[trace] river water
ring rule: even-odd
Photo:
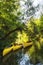
[[[30,63],[30,55],[24,50],[26,49],[20,49],[20,50],[13,52],[15,51],[12,51],[7,55],[4,57],[3,56],[2,64],[0,65],[43,65],[42,63],[40,63],[34,64]]]

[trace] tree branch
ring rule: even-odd
[[[4,40],[11,34],[16,31],[22,31],[22,28],[19,27],[15,29],[8,32],[4,37],[0,38],[0,40]]]

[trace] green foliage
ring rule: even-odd
[[[19,20],[20,13],[19,8],[20,8],[19,4],[19,0],[4,0],[0,1],[0,47],[2,48],[7,46],[8,45],[9,47],[10,44],[9,43],[13,42],[13,40],[14,42],[17,36],[17,31],[15,32],[16,31],[12,31],[21,26],[20,19]],[[10,33],[11,31],[11,35]],[[7,38],[6,36],[7,34]],[[4,40],[4,38],[5,38],[5,39]]]
[[[19,21],[21,20],[19,18],[21,14],[20,13],[19,8],[20,8],[19,4],[19,0],[1,0],[3,1],[0,0],[0,49],[2,50],[6,47],[11,45],[11,43],[15,43],[16,42],[20,43],[24,43],[28,41],[32,41],[33,43],[33,45],[29,50],[31,58],[33,61],[32,62],[36,61],[35,64],[37,62],[37,58],[38,60],[40,56],[43,60],[43,51],[42,53],[43,47],[43,43],[42,45],[43,41],[43,14],[40,19],[36,19],[32,18],[25,24]],[[31,3],[30,2],[30,4],[31,4]],[[31,9],[30,8],[30,10],[31,10]],[[33,10],[33,9],[32,8],[32,10]],[[32,14],[33,16],[33,13]],[[34,59],[35,59],[35,60],[34,61]]]
[[[26,43],[28,41],[28,37],[25,31],[22,31],[22,33],[18,32],[18,37],[17,35],[16,43],[21,44]]]
[[[28,21],[26,25],[27,25],[28,30],[27,35],[28,35],[28,39],[32,41],[33,43],[33,45],[29,50],[31,63],[35,64],[39,62],[42,62],[43,58],[43,51],[42,53],[43,47],[43,17],[42,15],[40,19],[36,19],[32,18]]]
[[[35,19],[31,18],[29,21],[28,23],[27,21],[27,25],[26,23],[28,30],[27,34],[33,42],[34,40],[39,41],[39,39],[38,39],[41,35],[41,30],[43,27],[42,28],[43,22],[43,21],[40,21],[40,19]],[[40,28],[41,28],[41,29],[40,30]]]

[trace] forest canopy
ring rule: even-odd
[[[28,17],[30,14],[31,18],[29,20],[28,18],[28,22],[26,19],[26,22],[22,22],[22,21],[24,18],[24,16],[20,10],[20,4],[19,0],[1,0],[3,1],[0,0],[0,52],[2,52],[4,48],[9,47],[12,45],[17,44],[23,44],[24,42],[24,44],[28,42],[29,43],[30,42],[34,43],[33,44],[32,48],[29,49],[30,55],[32,55],[35,49],[35,54],[37,49],[37,53],[40,53],[42,54],[42,58],[43,56],[43,51],[42,53],[43,47],[43,14],[41,14],[40,18],[36,18],[31,15],[35,14],[35,12],[37,8],[36,6],[36,8],[32,6],[30,9],[28,7],[28,10],[30,10],[27,12]],[[31,6],[32,4],[30,0],[29,4],[30,3],[28,6]],[[29,11],[32,11],[34,12],[30,13],[32,12],[29,13]],[[35,55],[39,56],[37,54]],[[31,51],[32,49],[32,53]],[[23,16],[23,17],[22,18],[22,16]],[[34,49],[33,50],[33,48],[34,48]],[[39,51],[40,52],[38,52],[38,51]],[[39,55],[40,57],[40,54]],[[32,56],[31,57],[32,59]],[[36,56],[36,58],[37,58],[37,57]],[[37,60],[36,59],[36,61],[37,61]]]

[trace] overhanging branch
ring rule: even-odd
[[[4,37],[0,38],[0,40],[5,40],[8,36],[14,32],[18,31],[22,31],[23,29],[19,27],[15,29],[8,32]]]

